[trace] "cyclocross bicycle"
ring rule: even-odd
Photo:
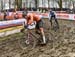
[[[21,38],[20,38],[18,42],[20,47],[23,49],[34,49],[39,43],[40,45],[42,40],[43,42],[43,38],[40,36],[42,35],[36,34],[34,28],[33,30],[29,29],[31,30],[25,30],[23,34],[25,35]],[[53,38],[53,34],[49,32],[47,31],[49,30],[45,30],[45,33],[47,44],[49,41],[50,40]]]

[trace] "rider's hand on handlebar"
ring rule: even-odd
[[[25,29],[28,29],[28,26],[30,25],[25,25]]]
[[[29,28],[28,29],[29,25],[25,25],[25,30],[26,32]]]

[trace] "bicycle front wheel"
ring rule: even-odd
[[[34,35],[27,36],[29,35],[24,35],[26,36],[20,39],[19,39],[18,43],[19,41],[19,46],[23,49],[34,49],[36,45],[36,41],[35,37],[32,36]]]

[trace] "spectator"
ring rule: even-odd
[[[5,10],[4,13],[4,20],[7,20],[6,15],[7,17],[7,12]]]
[[[16,19],[20,19],[18,18],[18,14],[17,11],[14,17]]]

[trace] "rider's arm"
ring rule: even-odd
[[[51,16],[50,12],[49,11],[48,18],[50,21]]]
[[[56,14],[55,10],[54,12],[53,10],[54,14],[55,16]]]
[[[24,19],[23,23],[22,24],[24,29],[27,25],[27,19]]]
[[[31,13],[30,18],[28,22],[28,26],[29,25],[33,22],[33,13],[32,15]]]

